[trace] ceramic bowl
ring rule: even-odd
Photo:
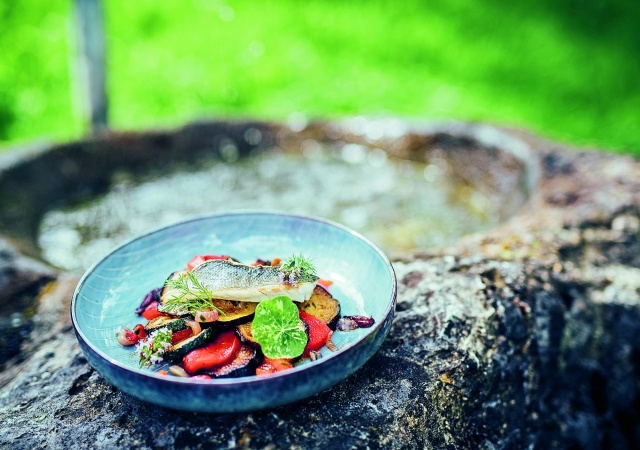
[[[174,409],[205,412],[234,412],[264,409],[300,400],[325,390],[353,374],[376,352],[389,331],[393,316],[397,289],[395,274],[387,257],[365,238],[341,225],[322,219],[277,213],[255,212],[233,212],[198,217],[140,235],[114,250],[88,270],[77,287],[71,305],[72,320],[78,340],[90,364],[110,383],[123,391],[144,401]],[[325,348],[321,359],[302,363],[290,370],[271,375],[227,379],[197,380],[161,375],[156,372],[168,366],[161,364],[148,368],[139,368],[134,348],[121,346],[116,339],[116,331],[123,326],[131,327],[146,321],[134,312],[147,292],[162,285],[169,274],[182,268],[195,254],[227,254],[246,262],[303,253],[312,259],[321,278],[333,280],[330,291],[341,303],[342,315],[372,315],[376,323],[370,328],[334,333],[333,341],[340,350],[333,352]]]

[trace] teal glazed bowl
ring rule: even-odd
[[[390,329],[396,301],[397,285],[394,271],[387,257],[365,238],[341,225],[323,219],[285,214],[260,212],[232,212],[198,217],[152,231],[134,238],[113,251],[88,270],[77,286],[71,304],[72,321],[80,345],[90,364],[110,383],[123,391],[144,401],[170,408],[189,411],[225,413],[264,409],[298,401],[325,390],[353,374],[377,351]],[[302,363],[290,370],[271,375],[224,379],[198,380],[161,375],[156,372],[169,366],[165,362],[149,368],[140,368],[134,348],[121,346],[116,339],[116,332],[123,326],[130,327],[147,321],[133,312],[148,291],[163,285],[169,274],[182,268],[195,254],[228,254],[243,262],[302,254],[312,259],[320,277],[334,281],[329,290],[340,302],[342,315],[371,315],[375,320],[373,327],[346,332],[336,331],[332,339],[338,348],[335,353],[324,347],[321,359]]]

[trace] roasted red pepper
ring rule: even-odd
[[[292,360],[283,358],[277,359],[272,359],[264,357],[262,364],[256,368],[256,375],[260,376],[267,375],[290,369],[294,368],[293,367]]]
[[[150,304],[149,304],[142,313],[142,315],[145,319],[150,320],[151,320],[157,317],[164,315],[162,312],[158,311],[158,302],[154,302]]]
[[[330,328],[322,321],[314,316],[303,311],[299,311],[300,318],[307,324],[308,328],[309,339],[302,356],[304,357],[309,356],[309,351],[317,351],[324,347],[330,332],[331,332]]]
[[[147,334],[144,328],[144,325],[140,324],[138,324],[133,328],[132,332],[136,334],[140,340],[146,338]]]
[[[212,342],[200,348],[194,350],[187,354],[183,359],[184,368],[188,373],[193,374],[199,370],[205,369],[224,364],[230,361],[240,348],[241,344],[233,329],[222,333]]]
[[[172,337],[171,341],[172,345],[174,345],[187,339],[193,335],[191,328],[188,328],[183,330],[177,331],[172,333]]]

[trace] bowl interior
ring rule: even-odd
[[[330,291],[341,303],[342,314],[372,315],[378,324],[392,312],[395,302],[396,283],[393,270],[387,258],[365,239],[343,227],[323,220],[292,215],[241,212],[196,218],[137,237],[115,250],[92,267],[78,285],[72,306],[73,319],[79,337],[101,356],[113,364],[153,376],[154,372],[166,366],[161,364],[151,369],[139,369],[135,352],[118,344],[115,335],[120,326],[133,327],[136,323],[147,322],[133,312],[148,291],[163,284],[168,275],[184,266],[196,254],[227,254],[244,262],[251,262],[258,258],[268,259],[302,253],[313,260],[321,278],[333,281]],[[372,329],[360,329],[349,332],[334,333],[333,341],[340,348],[346,348],[360,342]],[[306,363],[293,370],[299,370],[338,356],[340,352],[333,353],[325,349],[325,357],[313,363]],[[213,382],[228,383],[233,380],[213,380]]]

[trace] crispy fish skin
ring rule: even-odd
[[[194,268],[191,272],[206,289],[211,292],[213,298],[253,302],[258,302],[282,295],[286,295],[294,301],[300,302],[308,300],[311,296],[317,280],[310,282],[301,282],[294,285],[281,282],[280,277],[281,268],[277,266],[251,266],[226,260],[209,260]]]

